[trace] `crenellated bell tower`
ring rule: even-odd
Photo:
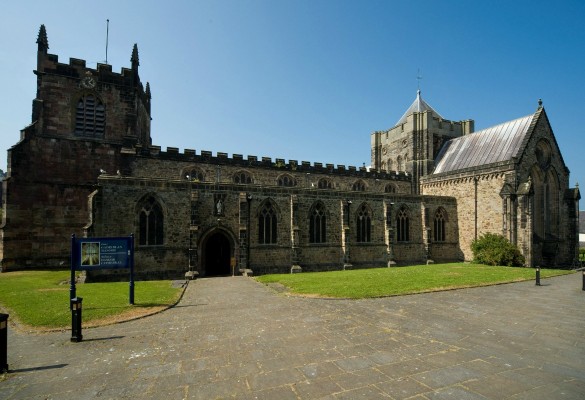
[[[134,44],[130,60],[131,68],[122,68],[120,73],[113,72],[111,65],[99,62],[95,68],[88,67],[85,60],[71,58],[67,64],[59,62],[58,56],[48,53],[49,43],[45,26],[41,25],[37,36],[36,95],[32,103],[32,121],[21,132],[19,142],[8,150],[7,177],[4,181],[4,213],[0,231],[0,255],[2,270],[34,266],[47,267],[68,264],[69,240],[72,233],[82,235],[88,212],[87,197],[93,191],[100,173],[114,174],[127,168],[121,155],[125,151],[138,145],[145,148],[151,145],[151,87],[147,82],[145,90],[139,76],[138,46]]]

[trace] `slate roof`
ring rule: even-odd
[[[536,114],[531,115],[507,122],[448,141],[443,147],[437,157],[435,170],[432,174],[438,174],[487,165],[510,160],[514,157],[518,156],[524,139],[528,133],[532,122]]]
[[[420,112],[429,111],[433,113],[437,117],[443,119],[443,117],[427,103],[422,99],[420,90],[418,89],[416,99],[406,111],[395,125],[396,126],[402,124],[406,122],[407,117],[415,112]]]

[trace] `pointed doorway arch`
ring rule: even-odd
[[[205,272],[205,276],[219,276],[232,275],[231,266],[230,262],[233,255],[233,248],[231,240],[226,233],[220,230],[216,230],[208,235],[204,240],[202,244],[202,265]]]

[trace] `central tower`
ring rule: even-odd
[[[474,120],[456,121],[445,120],[435,109],[422,99],[420,90],[418,90],[414,101],[394,126],[387,130],[374,132],[371,136],[371,165],[374,170],[403,171],[412,176],[412,194],[419,194],[419,178],[432,172],[434,168],[434,161],[442,146],[445,141],[453,138],[472,133],[474,129]]]

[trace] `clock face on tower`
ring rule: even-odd
[[[94,88],[96,84],[95,80],[92,76],[88,75],[81,80],[81,86],[85,88],[92,89]]]

